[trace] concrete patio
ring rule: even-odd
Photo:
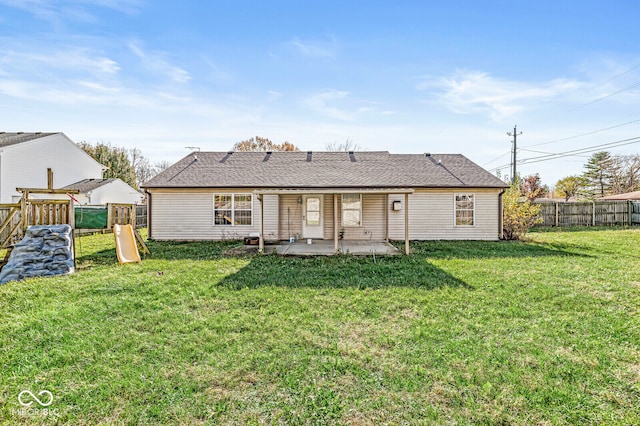
[[[313,240],[311,244],[307,244],[307,240],[299,240],[294,243],[285,242],[278,244],[266,244],[264,248],[265,253],[269,254],[274,252],[281,255],[304,256],[326,256],[335,254],[334,240]],[[388,242],[384,241],[361,241],[349,240],[349,241],[339,241],[339,253],[359,256],[372,255],[391,256],[403,254],[399,250]]]

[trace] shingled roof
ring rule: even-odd
[[[141,186],[148,188],[222,188],[226,187],[243,188],[402,188],[475,187],[501,188],[508,187],[505,183],[462,155],[456,154],[391,154],[387,151],[371,152],[315,152],[298,151],[290,152],[193,152]]]
[[[56,133],[49,133],[37,132],[33,133],[21,132],[0,132],[0,147],[5,147],[25,142],[43,137],[50,136]]]
[[[104,178],[100,179],[85,179],[63,187],[63,189],[70,189],[79,190],[81,194],[88,192],[118,180],[118,178]]]

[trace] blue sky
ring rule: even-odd
[[[461,153],[488,169],[509,164],[510,139],[506,133],[518,124],[520,160],[640,137],[640,3],[633,1],[359,1],[264,1],[36,0],[0,0],[0,106],[3,131],[62,131],[76,141],[105,142],[141,150],[152,162],[177,160],[189,152],[185,146],[199,146],[203,150],[227,150],[236,142],[259,134],[279,143],[286,140],[303,149],[322,150],[328,144],[349,140],[368,150],[386,150],[396,153]],[[545,183],[552,185],[561,177],[580,172],[590,153],[542,162],[525,161],[517,166],[521,174],[539,173]],[[640,143],[605,148],[616,154],[638,153]]]

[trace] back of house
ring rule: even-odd
[[[498,240],[501,236],[501,195],[506,187],[505,183],[460,154],[391,154],[387,152],[324,152],[296,151],[292,152],[195,152],[185,157],[143,185],[148,195],[149,223],[149,237],[158,240],[232,240],[259,233],[267,241],[289,240],[293,238],[363,240]]]

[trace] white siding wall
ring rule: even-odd
[[[47,188],[47,168],[52,168],[54,175],[54,187],[59,188],[89,178],[102,178],[102,166],[61,133],[48,136],[6,147],[1,152],[0,203],[11,203],[14,197],[19,197],[20,193],[15,191],[16,187],[31,188]]]
[[[141,194],[133,188],[124,182],[118,180],[102,186],[93,190],[87,198],[89,199],[88,203],[94,205],[100,205],[110,203],[137,204],[141,203],[143,198]]]
[[[205,191],[197,192],[159,192],[153,191],[151,197],[152,231],[152,238],[159,240],[238,240],[250,234],[259,232],[260,209],[257,197],[253,195],[252,225],[234,226],[214,225],[213,208],[213,201],[214,193],[251,193],[251,190],[242,189],[234,190]],[[277,239],[277,211],[278,200],[276,196],[269,195],[264,198],[265,207],[264,236],[265,240],[273,240]]]
[[[498,198],[499,190],[473,189],[463,189],[459,190],[418,190],[414,193],[409,195],[409,240],[497,240],[499,236],[499,215]],[[454,193],[475,193],[475,225],[470,227],[454,226]],[[405,195],[389,195],[389,222],[390,240],[404,240],[405,232],[404,224],[405,212]],[[395,200],[401,200],[402,211],[391,211],[391,203]]]

